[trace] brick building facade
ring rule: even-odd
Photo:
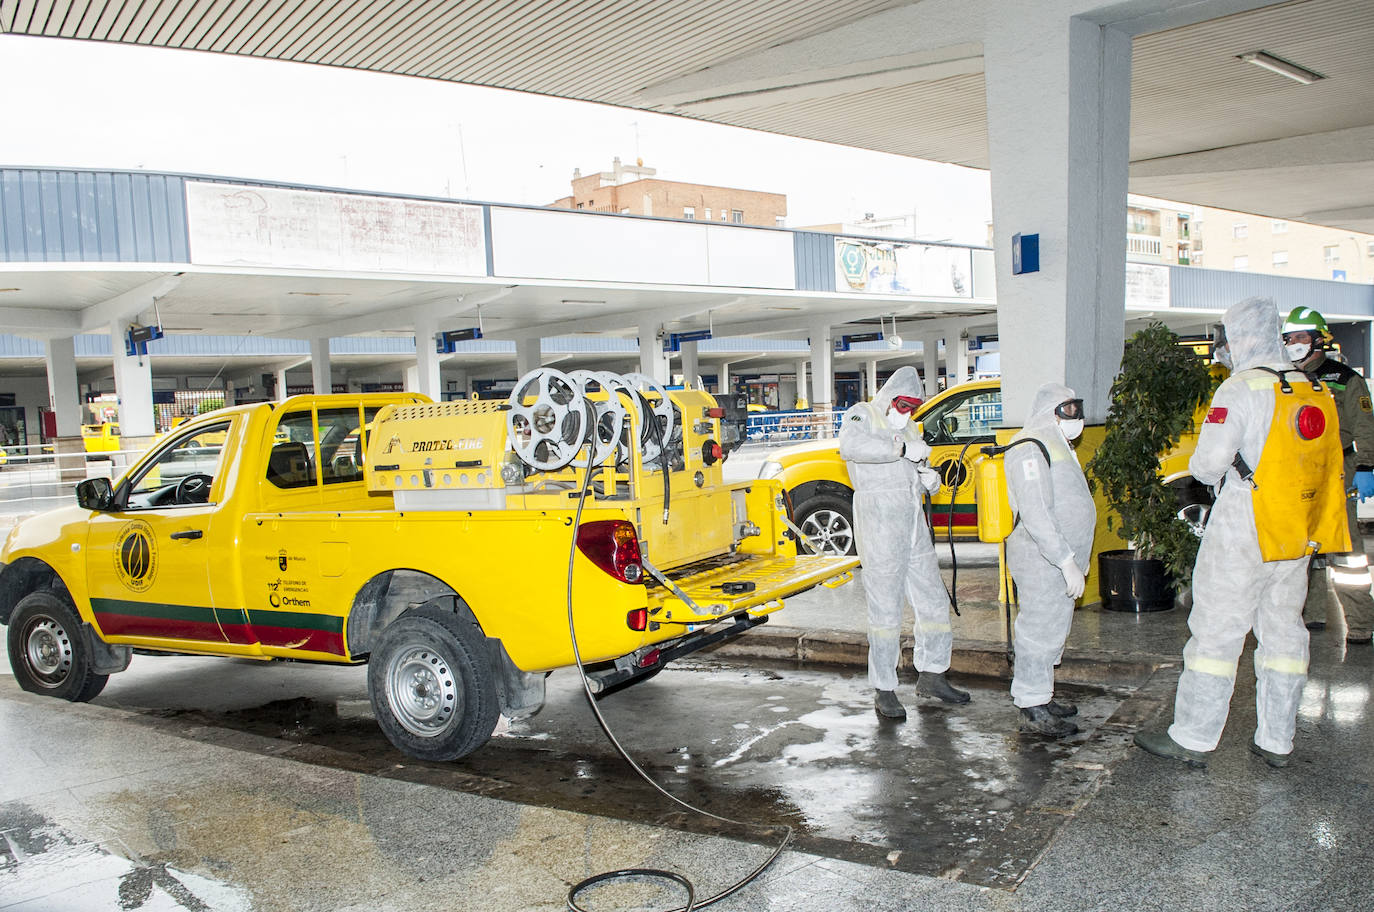
[[[783,227],[786,215],[786,196],[781,194],[656,179],[656,171],[641,164],[626,166],[616,157],[611,171],[582,175],[580,169],[574,171],[571,195],[550,203],[552,207],[614,213],[703,220],[759,226]]]

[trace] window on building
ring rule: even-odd
[[[779,228],[785,227],[785,216],[775,216],[775,226]]]
[[[721,219],[723,222],[728,220],[729,215],[729,211],[723,208],[720,213]]]
[[[1203,252],[1194,248],[1190,253],[1190,265],[1197,266],[1203,266]]]
[[[1248,269],[1248,256],[1237,256],[1233,258],[1233,270],[1242,271]]]
[[[1248,237],[1248,223],[1233,223],[1233,238],[1238,239],[1243,239]]]
[[[576,202],[576,209],[581,210],[584,208],[584,204],[582,202],[578,202],[577,204]]]
[[[712,210],[709,206],[704,209],[704,220],[712,220]]]
[[[1287,233],[1288,229],[1288,221],[1276,220],[1271,223],[1271,229],[1273,234]]]
[[[1276,268],[1286,268],[1289,262],[1288,253],[1285,249],[1281,251],[1274,251],[1272,255],[1272,265]]]
[[[731,210],[731,220],[733,223],[740,224],[744,222],[744,214],[742,210]]]
[[[683,218],[688,219],[696,219],[696,211],[694,207],[684,207],[683,212]]]
[[[629,207],[621,207],[619,210],[619,214],[629,214]]]
[[[1327,264],[1340,263],[1340,257],[1338,245],[1329,245],[1323,247],[1323,252],[1324,262]]]

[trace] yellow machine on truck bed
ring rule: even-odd
[[[87,701],[129,663],[132,650],[369,665],[369,689],[378,724],[397,748],[422,759],[461,758],[488,741],[499,715],[528,716],[543,704],[545,673],[575,663],[568,618],[569,578],[577,654],[602,694],[648,677],[673,658],[746,631],[782,606],[782,599],[851,569],[853,558],[797,556],[777,482],[723,483],[719,411],[711,395],[696,390],[666,391],[641,377],[539,370],[521,380],[509,401],[429,402],[422,397],[391,394],[309,396],[209,412],[175,429],[115,483],[95,477],[77,487],[78,505],[31,518],[14,527],[0,555],[0,610],[16,680],[28,691]]]

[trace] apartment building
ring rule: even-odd
[[[626,166],[618,157],[613,160],[612,170],[585,175],[579,169],[573,170],[572,194],[551,203],[551,207],[623,214],[689,219],[770,227],[784,227],[787,210],[786,196],[782,194],[657,179],[656,169],[644,166],[641,160]]]

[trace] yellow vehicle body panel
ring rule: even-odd
[[[117,423],[107,422],[99,425],[83,425],[82,432],[84,448],[86,452],[112,452],[121,450],[120,428]]]

